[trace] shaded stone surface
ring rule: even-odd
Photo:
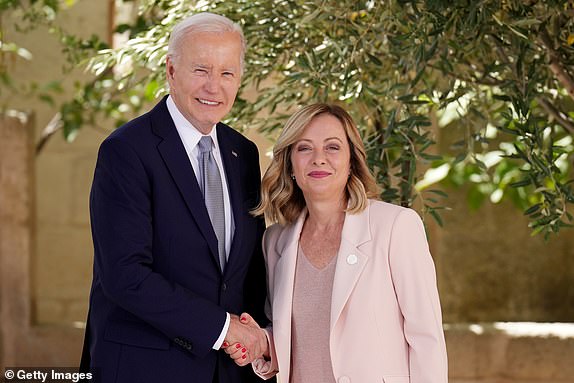
[[[511,323],[486,323],[469,325],[459,324],[446,326],[446,334],[449,357],[449,382],[480,382],[484,383],[505,382],[538,382],[542,383],[559,382],[566,383],[574,382],[574,324],[554,323],[532,323],[515,322]]]
[[[466,203],[464,191],[449,191],[448,205],[453,209],[443,214],[445,228],[437,228],[428,218],[429,238],[436,264],[445,323],[468,322],[511,321],[574,322],[574,233],[567,228],[558,236],[552,237],[546,243],[541,235],[532,237],[526,218],[515,208],[508,203],[493,205],[487,203],[476,211],[470,211]]]
[[[34,194],[33,123],[27,114],[18,114],[17,117],[0,117],[0,366],[75,366],[79,362],[83,332],[82,328],[70,326],[39,326],[35,324],[33,318],[31,286],[34,284],[31,267],[34,212],[33,198]]]

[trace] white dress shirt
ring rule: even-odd
[[[200,140],[204,135],[188,121],[178,109],[170,95],[167,99],[167,108],[185,148],[187,154],[197,179],[199,175],[199,161],[198,163],[199,149],[198,144]],[[235,229],[226,174],[224,169],[218,142],[216,127],[215,125],[209,134],[213,141],[213,146],[212,153],[219,170],[221,176],[224,202],[225,228],[225,245],[226,259],[228,259]],[[226,321],[220,336],[213,346],[213,349],[219,349],[228,331],[230,319],[229,313],[227,313]],[[198,178],[198,185],[200,181]]]

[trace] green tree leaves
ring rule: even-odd
[[[470,205],[511,199],[530,218],[533,233],[551,234],[572,223],[572,162],[574,126],[574,10],[571,1],[477,0],[378,1],[234,0],[200,2],[188,0],[142,0],[134,23],[118,25],[118,31],[129,35],[128,43],[110,50],[96,41],[79,40],[73,36],[62,40],[76,66],[89,57],[88,67],[94,74],[94,81],[79,85],[75,99],[61,108],[63,132],[69,136],[101,114],[122,122],[139,111],[143,103],[167,93],[163,71],[167,41],[172,25],[192,12],[207,11],[223,14],[242,25],[248,44],[243,89],[256,88],[255,96],[240,94],[228,122],[239,129],[256,128],[273,136],[285,120],[298,106],[317,101],[336,101],[344,104],[358,122],[367,147],[369,163],[383,189],[382,199],[408,206],[419,200],[423,209],[441,223],[439,212],[445,205],[444,192],[432,185],[468,185]]]

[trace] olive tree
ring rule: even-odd
[[[242,25],[248,42],[244,88],[256,88],[255,100],[239,95],[229,122],[238,129],[256,128],[272,137],[291,112],[301,105],[317,101],[335,101],[343,104],[356,119],[367,147],[369,163],[382,187],[382,199],[409,207],[416,201],[440,223],[439,209],[446,207],[445,192],[435,185],[468,185],[472,205],[511,199],[529,216],[533,233],[551,234],[572,223],[572,163],[574,124],[574,10],[571,0],[430,0],[426,1],[370,0],[305,1],[301,0],[227,0],[223,1],[141,0],[135,22],[117,26],[117,32],[126,34],[127,42],[119,47],[94,50],[98,45],[67,37],[66,52],[73,52],[74,65],[86,65],[94,76],[91,82],[79,85],[76,97],[62,105],[57,123],[51,126],[43,140],[59,128],[70,138],[83,126],[95,123],[105,116],[121,123],[167,92],[163,73],[169,33],[175,23],[194,12],[207,11],[223,14]]]

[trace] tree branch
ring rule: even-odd
[[[559,82],[563,85],[572,99],[574,100],[574,79],[568,72],[565,68],[560,59],[559,53],[554,49],[554,45],[546,29],[542,27],[540,34],[540,41],[543,46],[548,52],[550,61],[549,63],[549,67],[551,71]]]
[[[494,42],[495,47],[495,51],[499,58],[501,62],[505,63],[506,65],[511,66],[512,64],[507,55],[504,49],[503,43],[499,37],[491,33],[487,34],[487,36],[491,38]]]
[[[545,111],[550,115],[556,120],[556,122],[566,129],[570,134],[574,135],[574,122],[570,119],[564,113],[559,110],[547,99],[544,97],[540,96],[536,98]]]
[[[429,67],[433,69],[441,72],[449,77],[450,77],[464,81],[468,83],[472,83],[480,85],[493,86],[500,86],[505,82],[495,78],[491,76],[487,77],[483,76],[480,78],[475,78],[464,75],[462,71],[456,72],[446,70],[440,67],[435,64],[428,64]]]
[[[62,116],[60,112],[57,112],[42,131],[40,137],[40,139],[36,145],[35,151],[36,157],[40,153],[48,141],[50,137],[63,127]]]
[[[63,117],[61,112],[57,112],[52,118],[40,134],[40,138],[35,148],[35,154],[38,155],[52,136],[64,126]],[[105,71],[98,75],[84,86],[84,90],[90,87],[94,87],[96,83],[103,80],[113,72],[113,67],[108,67]],[[124,92],[117,89],[110,93],[110,97],[114,98]],[[109,131],[94,124],[90,125],[105,133],[109,133]],[[138,83],[144,81],[144,77],[133,82]]]

